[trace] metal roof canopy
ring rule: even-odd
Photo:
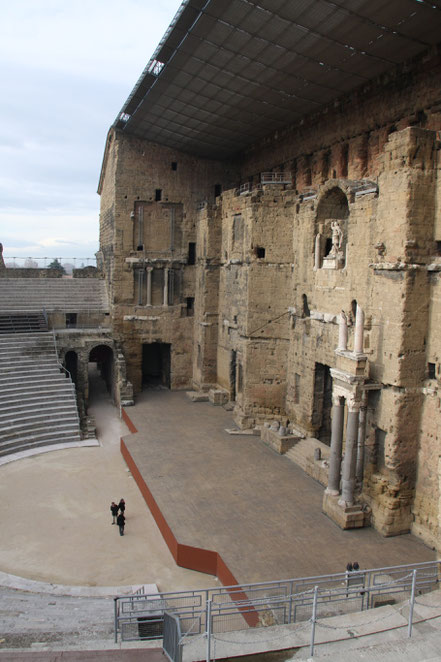
[[[420,53],[441,40],[441,0],[185,0],[118,116],[115,125],[129,134],[200,156],[219,159],[230,157],[259,139],[315,111],[373,78]]]

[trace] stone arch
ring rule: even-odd
[[[115,392],[114,375],[114,350],[110,343],[96,343],[88,349],[88,372],[89,370],[90,363],[95,363],[99,372],[105,383],[108,391],[113,397]],[[88,390],[88,397],[90,392],[90,386]]]
[[[315,223],[315,243],[314,247],[316,268],[340,269],[345,266],[349,211],[349,206],[347,193],[338,181],[329,182],[322,190],[318,202]]]

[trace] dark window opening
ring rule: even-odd
[[[222,185],[220,184],[215,184],[214,189],[214,197],[216,198],[221,195],[222,191]]]
[[[256,257],[261,259],[264,258],[265,258],[265,248],[263,247],[256,247],[255,251],[256,253]]]
[[[143,244],[138,244],[137,249],[137,251],[143,251],[144,249],[144,248]]]
[[[356,300],[352,300],[351,305],[351,316],[353,321],[355,322],[357,309],[357,302]]]
[[[162,197],[162,189],[155,189],[155,201],[161,201]]]
[[[194,242],[189,242],[188,247],[188,259],[187,264],[190,265],[195,265],[196,259],[196,243]]]
[[[76,328],[77,324],[77,313],[66,313],[66,328]]]
[[[171,162],[171,170],[173,171],[177,171],[177,166],[178,166],[177,162]]]
[[[194,315],[194,297],[187,297],[186,300],[186,316],[189,317]]]
[[[438,241],[435,242],[435,251],[437,256],[441,256],[441,241],[436,240]]]
[[[310,310],[308,304],[307,296],[306,294],[302,294],[302,317],[305,318],[310,316]]]
[[[430,363],[430,361],[427,365],[427,374],[429,379],[435,379],[436,377],[436,364],[434,363]]]

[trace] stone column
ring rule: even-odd
[[[153,267],[149,266],[146,271],[147,271],[147,287],[146,302],[146,306],[151,307],[152,303],[152,275]]]
[[[339,327],[338,350],[345,351],[347,350],[348,330],[346,313],[342,310],[340,314],[339,323]]]
[[[314,266],[315,271],[316,270],[320,269],[321,265],[321,235],[320,233],[316,235],[315,242]]]
[[[351,398],[348,402],[348,410],[346,434],[346,441],[344,458],[342,470],[342,496],[339,505],[353,505],[354,501],[356,460],[357,454],[357,440],[358,434],[359,412],[360,403],[355,401]]]
[[[168,292],[169,272],[169,268],[165,266],[164,271],[164,279],[163,300],[163,307],[168,307]]]
[[[364,313],[360,306],[357,304],[355,325],[354,354],[363,354],[363,345],[364,323]]]
[[[144,270],[142,269],[138,269],[138,274],[137,272],[138,278],[138,305],[142,305],[143,299],[143,290]]]
[[[331,431],[331,445],[330,462],[328,478],[328,486],[325,491],[330,495],[337,496],[340,492],[340,476],[342,449],[344,414],[344,398],[337,394],[333,393],[333,405]]]
[[[366,431],[367,401],[367,391],[363,391],[362,402],[360,407],[357,443],[356,477],[357,484],[361,487],[363,482],[364,468],[364,455]]]

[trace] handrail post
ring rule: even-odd
[[[310,653],[310,657],[313,657],[314,653],[315,628],[316,624],[317,607],[318,589],[317,584],[314,589],[314,597],[313,602],[312,617],[311,619],[312,623],[311,632]]]
[[[409,613],[408,632],[409,639],[412,635],[413,614],[415,598],[416,576],[418,570],[414,569],[412,575],[412,583],[410,603]]]
[[[116,597],[114,597],[114,642],[117,643],[117,626],[118,628],[117,620],[118,622],[117,613],[117,604],[118,598]]]
[[[211,662],[211,599],[208,599],[206,605],[206,635],[207,639],[206,650],[206,662]]]

